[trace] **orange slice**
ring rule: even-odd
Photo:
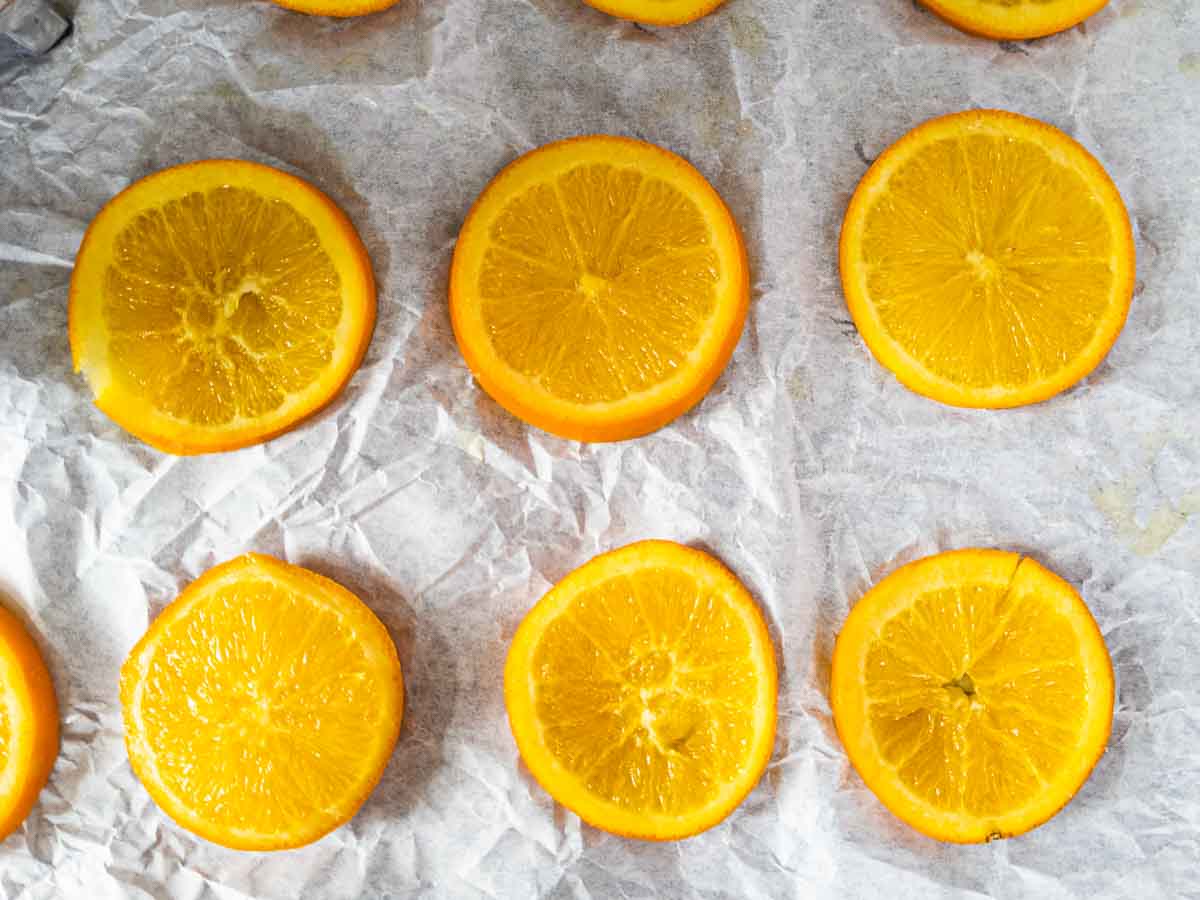
[[[279,6],[298,12],[310,15],[342,18],[366,15],[387,9],[395,5],[400,0],[272,0]]]
[[[528,613],[512,641],[505,672],[505,695],[510,723],[520,754],[533,775],[553,798],[594,826],[623,836],[670,841],[702,832],[725,819],[757,783],[771,755],[775,730],[777,681],[773,647],[757,605],[736,577],[709,555],[671,542],[646,540],[597,557],[564,578]]]
[[[191,584],[156,619],[122,666],[120,685],[128,753],[135,773],[161,808],[179,824],[209,841],[236,849],[269,851],[308,844],[349,820],[376,786],[396,743],[403,710],[403,682],[395,647],[385,627],[357,597],[329,579],[267,556],[249,554],[212,568]]]
[[[1081,380],[1104,358],[1125,323],[1134,287],[1135,259],[1131,225],[1119,192],[1098,162],[1082,147],[1059,130],[1035,120],[996,110],[975,110],[932,120],[911,131],[876,160],[855,192],[843,224],[840,255],[842,283],[849,310],[873,355],[910,389],[946,404],[969,407],[1010,407],[1045,400]]]
[[[715,190],[682,158],[649,144],[620,137],[590,136],[550,144],[521,157],[500,173],[476,201],[461,231],[454,254],[450,282],[451,317],[461,351],[480,385],[506,409],[529,423],[563,437],[594,441],[622,440],[650,432],[673,420],[700,400],[723,371],[740,336],[748,305],[749,285],[745,251],[737,225]]]
[[[726,0],[585,0],[590,6],[616,17],[650,25],[667,26],[675,26],[692,22],[709,14],[723,4]]]
[[[923,833],[940,840],[965,843],[1018,835],[1048,820],[1074,796],[1104,751],[1113,717],[1114,681],[1109,655],[1095,621],[1073,587],[1037,563],[1013,553],[974,549],[939,554],[904,566],[881,581],[854,606],[836,642],[832,665],[831,701],[836,727],[851,761],[867,785],[893,814]]]
[[[1068,29],[1078,24],[1104,7],[1109,0],[920,0],[920,2],[944,20],[966,32],[989,38],[1015,40],[1042,37]]]
[[[324,194],[298,178],[262,165],[234,160],[209,160],[163,170],[132,185],[107,204],[90,224],[77,257],[70,290],[70,339],[76,371],[84,372],[101,409],[130,433],[163,451],[187,454],[226,450],[264,441],[286,431],[327,404],[351,377],[365,353],[375,319],[375,289],[368,256],[350,221]]]
[[[59,740],[58,708],[50,676],[35,643],[20,621],[9,611],[0,607],[0,839],[5,838],[20,826],[31,810],[41,790],[47,782],[57,756]]]

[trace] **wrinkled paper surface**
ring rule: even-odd
[[[709,18],[683,29],[639,29],[569,0],[405,0],[383,14],[350,21],[317,20],[251,0],[86,0],[67,41],[41,60],[0,59],[0,585],[38,633],[55,678],[64,718],[62,755],[34,813],[0,850],[0,894],[20,898],[687,897],[1191,897],[1200,857],[1200,417],[1200,5],[1190,0],[1115,0],[1083,26],[1041,42],[1000,43],[964,36],[907,0],[733,0]],[[479,391],[457,351],[447,315],[446,275],[456,233],[474,197],[507,161],[549,140],[592,131],[636,135],[684,154],[717,186],[744,228],[753,267],[753,309],[730,368],[700,407],[657,434],[624,444],[583,446],[524,427]],[[315,182],[350,214],[370,250],[380,285],[380,318],[367,359],[343,396],[313,422],[266,445],[212,457],[177,459],[144,447],[97,412],[68,358],[66,298],[73,257],[89,219],[121,187],[164,166],[219,155],[269,162]],[[901,388],[869,355],[848,319],[837,281],[836,238],[847,200],[870,159],[922,119],[972,106],[999,106],[1042,118],[1076,136],[1109,167],[1137,228],[1138,284],[1130,321],[1114,350],[1089,381],[1048,403],[1004,413],[944,408]],[[1077,798],[1049,824],[1022,838],[974,848],[938,845],[893,820],[849,767],[832,726],[826,694],[832,641],[851,603],[895,565],[936,550],[987,544],[1028,552],[1078,585],[1101,625],[1116,667],[1119,696],[1110,748]],[[227,851],[189,836],[157,810],[126,763],[117,695],[118,666],[152,617],[190,580],[214,563],[253,548],[329,574],[363,596],[393,631],[406,673],[408,706],[400,742],[382,783],[351,825],[300,851],[261,855]],[[762,601],[780,649],[781,693],[777,747],[765,779],[729,821],[690,841],[658,846],[607,836],[554,805],[520,765],[505,719],[500,676],[507,643],[523,613],[554,581],[598,552],[649,536],[686,541],[717,553]]]

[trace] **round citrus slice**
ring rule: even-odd
[[[554,799],[592,825],[615,834],[651,840],[673,840],[700,833],[726,818],[757,783],[771,755],[775,733],[777,680],[773,646],[758,607],[738,579],[711,556],[671,542],[646,541],[602,555],[569,574],[537,603],[518,628],[510,649],[505,672],[505,696],[510,723],[519,751],[532,774]]]
[[[349,820],[376,786],[397,741],[403,709],[403,682],[396,649],[385,627],[357,597],[329,579],[267,556],[248,554],[212,568],[191,584],[156,619],[122,666],[120,684],[128,753],[134,771],[160,807],[180,825],[214,843],[244,851],[286,849],[308,844]]]
[[[564,437],[594,441],[623,440],[661,428],[700,400],[723,371],[740,336],[748,305],[749,287],[746,255],[738,227],[714,188],[685,160],[651,144],[619,137],[590,136],[549,144],[516,160],[499,174],[476,201],[459,235],[450,276],[450,307],[455,334],[466,361],[482,387],[507,410],[535,426]]]
[[[343,18],[365,15],[385,10],[395,5],[400,0],[272,0],[278,5],[293,11],[310,15]]]
[[[944,20],[966,32],[993,39],[1014,40],[1037,38],[1053,34],[1075,26],[1105,6],[1109,0],[919,0],[922,4]]]
[[[726,0],[584,0],[591,6],[610,15],[648,25],[675,26],[692,22],[709,14],[723,4]]]
[[[1007,112],[980,109],[931,120],[912,131],[877,159],[857,188],[843,223],[840,252],[842,284],[849,309],[871,353],[909,389],[947,404],[969,407],[1011,407],[1045,400],[1079,381],[1097,366],[1114,343],[1127,317],[1134,285],[1135,253],[1129,218],[1118,191],[1099,163],[1080,145],[1052,126]]]
[[[31,810],[41,790],[46,784],[57,756],[59,739],[58,708],[50,676],[39,652],[29,633],[12,613],[0,606],[0,839],[5,838],[20,826]]]
[[[235,160],[208,160],[163,170],[132,185],[109,202],[90,224],[77,256],[70,292],[69,329],[75,368],[85,374],[100,409],[133,435],[164,451],[187,454],[226,450],[264,441],[286,431],[327,404],[349,380],[365,353],[375,320],[375,289],[368,256],[352,224],[328,197],[304,181],[270,167]]]
[[[973,549],[939,554],[902,567],[877,584],[853,608],[836,642],[832,665],[831,704],[836,726],[849,758],[866,784],[894,815],[925,834],[943,841],[969,843],[1018,835],[1048,820],[1074,796],[1104,751],[1113,717],[1114,679],[1107,648],[1093,618],[1073,587],[1034,561],[1005,551]]]

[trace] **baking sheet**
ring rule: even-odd
[[[1190,0],[1115,0],[1083,26],[1041,42],[1000,43],[962,36],[908,0],[733,0],[709,18],[680,30],[637,28],[569,0],[405,0],[386,13],[347,22],[313,19],[249,0],[87,0],[66,43],[38,61],[0,60],[0,588],[40,634],[64,711],[63,753],[29,821],[0,847],[0,894],[6,897],[339,898],[364,897],[1194,897],[1200,846],[1200,373],[1200,5]],[[753,268],[753,309],[730,368],[701,406],[658,434],[626,444],[586,446],[553,438],[513,420],[475,387],[454,345],[444,294],[453,240],[472,199],[503,164],[543,142],[588,131],[635,135],[682,153],[713,181],[744,227]],[[85,383],[70,372],[65,301],[72,260],[87,222],[119,188],[166,165],[220,155],[279,165],[318,184],[350,214],[370,250],[381,288],[379,323],[366,361],[342,398],[312,423],[267,445],[208,458],[172,459],[128,437],[92,407]],[[1084,385],[1032,409],[981,413],[944,408],[906,391],[872,360],[849,322],[838,287],[835,246],[844,205],[870,159],[924,118],[976,105],[1004,107],[1055,123],[1088,145],[1114,176],[1136,221],[1138,289],[1129,324],[1108,359]],[[898,563],[941,549],[981,543],[1026,551],[1079,585],[1106,635],[1120,688],[1111,747],[1077,798],[1049,824],[1022,838],[974,848],[937,845],[892,820],[848,766],[832,728],[826,694],[832,640],[852,601]],[[131,774],[121,741],[116,669],[155,613],[207,566],[249,549],[277,554],[338,579],[365,598],[393,630],[409,684],[403,736],[381,785],[352,824],[307,849],[270,855],[230,852],[195,839],[161,815]],[[688,842],[656,846],[605,836],[553,805],[520,765],[505,721],[500,684],[505,647],[524,611],[559,577],[597,552],[645,537],[671,538],[711,549],[741,576],[765,608],[781,652],[778,744],[766,778],[728,822]]]

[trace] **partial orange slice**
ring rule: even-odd
[[[1015,40],[1043,37],[1075,26],[1104,7],[1109,0],[919,0],[923,5],[948,22],[964,31],[988,38]]]
[[[974,549],[939,554],[904,566],[881,581],[854,606],[836,642],[832,666],[831,703],[837,729],[851,761],[867,785],[893,814],[918,830],[939,840],[966,843],[1018,835],[1048,820],[1074,796],[1104,751],[1113,718],[1114,682],[1108,651],[1094,619],[1073,587],[1034,561],[1005,551]]]
[[[590,6],[616,17],[649,25],[668,26],[676,26],[689,23],[709,14],[723,4],[726,0],[585,0]]]
[[[594,441],[623,440],[648,433],[671,421],[698,402],[722,373],[740,336],[748,305],[749,283],[746,257],[739,229],[715,189],[684,159],[650,144],[620,137],[590,136],[550,144],[521,157],[500,173],[477,200],[459,234],[450,277],[450,312],[460,349],[481,386],[506,409],[529,423],[563,437]]]
[[[272,0],[279,5],[293,11],[310,15],[342,18],[366,15],[387,9],[395,5],[400,0]]]
[[[122,666],[120,687],[129,756],[135,773],[161,808],[179,824],[209,841],[236,849],[269,851],[308,844],[349,820],[376,786],[396,743],[403,710],[403,682],[396,649],[384,625],[354,594],[326,578],[267,556],[248,554],[211,569],[191,584],[156,619]]]
[[[0,839],[5,838],[19,827],[28,815],[47,782],[57,756],[59,743],[58,707],[50,676],[35,643],[20,621],[6,609],[0,607]]]
[[[843,224],[840,253],[842,283],[849,310],[871,353],[910,389],[946,404],[970,407],[1011,407],[1045,400],[1076,383],[1096,367],[1112,347],[1127,317],[1135,281],[1135,254],[1130,221],[1118,191],[1099,163],[1081,145],[1050,125],[1000,110],[974,110],[929,121],[910,132],[875,161],[855,192]]]
[[[86,375],[99,407],[123,428],[160,450],[182,454],[227,450],[263,441],[286,431],[327,404],[349,380],[365,353],[375,320],[375,289],[369,259],[353,225],[328,197],[304,181],[273,168],[236,160],[209,160],[163,170],[132,185],[107,204],[90,224],[77,257],[70,291],[70,338],[75,368]]]
[[[553,798],[594,826],[621,835],[652,840],[674,840],[702,832],[726,818],[757,783],[771,755],[775,732],[777,680],[773,647],[757,604],[733,574],[707,554],[670,542],[648,540],[599,556],[565,577],[528,613],[512,641],[505,672],[505,695],[510,724],[521,755],[531,772]]]

